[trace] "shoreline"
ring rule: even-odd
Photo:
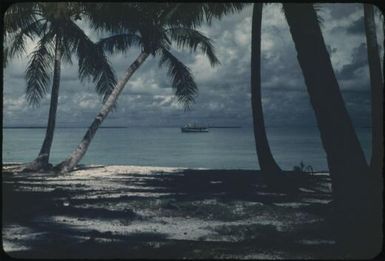
[[[80,164],[76,170],[70,173],[74,173],[77,171],[82,171],[89,170],[97,168],[102,168],[106,171],[110,172],[115,171],[127,171],[127,173],[132,173],[133,171],[137,171],[144,172],[145,170],[152,171],[175,171],[173,172],[180,171],[192,170],[207,171],[223,171],[227,172],[231,171],[242,172],[253,172],[258,173],[261,171],[258,169],[228,169],[224,168],[220,169],[216,168],[194,168],[184,167],[162,166],[155,166],[133,165],[111,164],[112,165],[100,164],[87,164],[89,165]],[[16,166],[24,164],[20,162],[2,162],[2,168],[9,169]],[[329,170],[315,170],[311,175],[325,175],[329,176]],[[288,173],[293,172],[292,170],[283,170],[284,173]],[[309,173],[308,171],[304,173]]]

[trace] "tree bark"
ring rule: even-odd
[[[374,6],[369,4],[364,4],[364,15],[366,39],[367,43],[368,60],[370,77],[371,93],[371,97],[372,101],[371,105],[372,115],[372,149],[371,166],[374,175],[379,175],[382,169],[384,148],[383,147],[383,105],[382,107],[383,99],[383,82],[379,48],[377,42],[376,27],[374,17]]]
[[[305,81],[320,132],[322,144],[327,156],[328,165],[332,182],[333,196],[336,208],[334,214],[336,214],[336,236],[339,247],[346,254],[356,258],[368,258],[378,253],[382,243],[376,231],[381,229],[377,222],[380,215],[377,208],[378,196],[371,193],[373,186],[369,180],[369,167],[365,159],[363,151],[360,145],[340,92],[339,88],[317,19],[317,14],[311,4],[284,4],[284,9],[294,43],[297,51],[298,59]]]
[[[117,84],[109,96],[89,128],[86,133],[82,140],[78,146],[70,155],[66,160],[55,166],[55,169],[61,173],[65,173],[70,171],[74,169],[77,164],[82,158],[85,154],[98,128],[107,116],[114,106],[121,92],[124,88],[126,84],[131,77],[135,72],[143,63],[149,55],[148,53],[142,52],[138,57],[129,67],[126,72],[124,76]]]
[[[41,148],[38,157],[24,168],[24,172],[25,170],[32,171],[46,170],[50,167],[49,160],[54,134],[56,122],[56,116],[58,104],[59,90],[60,85],[61,65],[62,54],[61,45],[61,37],[58,33],[56,36],[54,64],[53,79],[51,94],[50,105],[47,125],[45,137]]]
[[[262,13],[263,3],[254,3],[253,9],[252,22],[251,57],[251,98],[255,143],[259,165],[263,174],[266,175],[273,176],[281,173],[281,169],[275,161],[271,152],[267,138],[264,120],[261,92],[261,33]]]

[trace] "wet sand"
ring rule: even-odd
[[[264,259],[333,258],[335,242],[330,226],[325,220],[328,214],[328,204],[331,200],[329,177],[327,173],[319,173],[295,175],[287,173],[290,177],[285,180],[285,187],[297,189],[270,189],[256,170],[218,170],[125,166],[88,166],[66,175],[56,175],[52,173],[13,173],[13,165],[4,165],[3,170],[3,248],[11,257],[52,258],[219,258]]]

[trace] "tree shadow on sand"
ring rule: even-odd
[[[328,214],[326,204],[330,199],[330,193],[322,188],[329,181],[327,176],[306,175],[300,178],[291,176],[293,182],[297,183],[297,191],[276,191],[265,184],[263,177],[254,171],[238,170],[183,170],[175,173],[163,172],[153,172],[146,174],[121,174],[89,178],[65,176],[50,179],[43,175],[3,175],[3,227],[8,233],[4,238],[11,244],[23,245],[27,249],[11,251],[10,255],[18,257],[89,258],[238,258],[272,258],[335,257],[332,231],[324,219]],[[19,232],[12,234],[12,227],[26,228],[30,236],[22,237]],[[205,232],[200,236],[190,236],[194,231],[194,225],[200,231]],[[190,224],[193,228],[185,232]]]

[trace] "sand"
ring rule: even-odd
[[[225,258],[255,259],[333,258],[335,241],[329,225],[325,220],[328,213],[328,204],[331,200],[329,175],[325,173],[302,174],[288,180],[292,184],[296,184],[297,190],[273,190],[266,186],[258,171],[248,170],[218,170],[131,166],[87,166],[65,175],[57,175],[53,173],[17,173],[13,171],[15,165],[4,165],[3,170],[3,250],[12,257],[95,258]]]

